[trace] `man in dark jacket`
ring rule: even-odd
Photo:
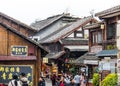
[[[43,77],[40,77],[39,79],[38,86],[46,86],[45,81]]]

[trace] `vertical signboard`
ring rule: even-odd
[[[0,83],[7,83],[11,80],[13,75],[16,74],[18,74],[18,77],[21,73],[25,73],[31,85],[32,85],[33,79],[33,67],[30,65],[0,65]]]

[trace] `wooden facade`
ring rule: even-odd
[[[2,79],[1,78],[0,83],[4,83],[7,84],[9,80],[10,81],[12,77],[10,77],[10,73],[11,74],[17,73],[19,75],[20,73],[25,71],[27,74],[27,75],[30,79],[30,85],[33,86],[37,86],[39,75],[40,77],[41,67],[41,63],[42,59],[41,58],[42,54],[46,54],[42,52],[47,52],[42,48],[43,47],[39,45],[22,34],[14,29],[15,28],[10,28],[12,27],[3,23],[0,23],[0,74],[2,75],[0,75]],[[15,70],[15,68],[19,67],[19,71]],[[25,69],[29,68],[31,72],[29,73],[30,72]],[[14,69],[11,69],[12,68]]]
[[[117,73],[117,52],[118,54],[117,44],[117,42],[119,46],[119,42],[117,40],[119,37],[118,33],[120,30],[119,24],[120,18],[120,5],[115,7],[114,7],[103,11],[95,14],[95,15],[100,18],[99,19],[103,20],[102,21],[95,24],[93,24],[89,26],[86,27],[86,29],[89,29],[89,52],[92,53],[96,54],[97,58],[99,58],[99,63],[98,67],[99,69],[98,73],[100,74],[100,81],[104,79],[108,74],[113,73]]]

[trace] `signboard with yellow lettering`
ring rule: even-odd
[[[27,56],[28,51],[28,47],[26,46],[11,46],[11,55],[14,56]]]
[[[29,65],[0,65],[0,83],[8,83],[12,78],[13,73],[14,74],[18,74],[18,77],[22,72],[25,73],[31,85],[32,85],[33,79],[33,66]]]

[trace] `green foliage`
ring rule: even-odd
[[[93,76],[93,81],[92,79],[93,85],[94,86],[99,86],[99,74],[98,73],[94,73]]]
[[[117,74],[112,73],[114,74],[109,74],[109,75],[105,77],[106,78],[102,80],[104,81],[102,81],[100,86],[116,86],[117,84]]]

